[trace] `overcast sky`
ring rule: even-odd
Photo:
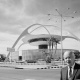
[[[56,15],[60,15],[58,14],[61,13],[63,17],[63,27],[63,28],[71,32],[79,38],[80,38],[80,0],[0,0],[0,53],[5,53],[6,55],[7,51],[6,52],[7,48],[8,47],[12,47],[13,43],[15,42],[18,37],[23,31],[24,30],[31,25],[36,23],[45,24],[49,24],[54,25],[60,27],[60,16],[54,16]],[[76,49],[80,50],[80,42],[76,41],[77,40],[68,39],[64,41],[64,43],[63,47],[65,48],[69,48]],[[60,12],[59,13],[58,12],[54,9],[56,9]],[[71,16],[69,17],[64,17],[65,16]],[[75,18],[70,18],[73,16]],[[50,15],[47,14],[52,14]]]

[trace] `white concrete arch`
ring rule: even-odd
[[[53,25],[48,25],[36,24],[34,24],[25,29],[17,39],[12,46],[12,48],[16,48],[15,47],[20,39],[25,36],[27,35],[31,36],[31,34],[30,33],[31,33],[40,27],[43,27],[48,33],[48,37],[51,38],[52,37],[52,33],[51,35],[49,31],[45,26],[49,26],[58,27]],[[68,33],[66,36],[66,33],[63,37],[63,39],[68,38],[72,38],[80,41],[80,39],[75,36],[76,35],[71,34],[69,37]],[[32,27],[37,25],[38,27],[34,29],[30,32],[29,34],[28,30]],[[10,52],[9,52],[5,61],[7,61],[8,58],[10,54]],[[62,35],[57,35],[53,34],[53,39],[55,35],[56,36],[60,36],[59,37]],[[33,36],[33,35],[32,34],[32,36]],[[46,36],[47,36],[47,35],[46,34]],[[34,37],[35,39],[35,36]]]
[[[29,34],[28,32],[28,28],[29,30],[32,26],[39,25],[40,25],[41,28],[41,26],[45,28],[49,34],[50,35],[49,31],[41,24],[34,24],[25,29],[17,39],[13,45],[12,48],[16,48],[15,47],[20,39],[26,35]],[[9,52],[6,59],[5,58],[5,62],[8,60],[10,53],[11,52]],[[23,42],[22,46],[24,44]]]

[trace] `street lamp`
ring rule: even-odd
[[[63,45],[62,40],[63,40],[62,38],[63,34],[62,36],[63,30],[62,22],[63,18],[64,17],[68,17],[75,18],[72,16],[63,16],[63,14],[62,14],[57,10],[59,9],[55,9],[59,15],[48,14],[49,17],[51,15],[56,16],[60,16],[61,18],[61,62],[63,65]],[[77,11],[73,12],[76,13],[77,13]],[[68,10],[70,9],[69,7]],[[64,21],[66,21],[65,19]],[[49,20],[50,20],[50,19],[49,18]]]
[[[68,17],[75,18],[72,16],[63,16],[56,8],[55,10],[57,11],[61,18],[61,61],[63,65],[63,48],[62,37],[62,33],[63,29],[62,22],[63,17]],[[73,12],[76,13],[76,12],[77,11]],[[64,21],[66,21],[65,19]],[[69,8],[68,7],[68,9],[69,9]]]
[[[62,37],[62,19],[63,15],[60,13],[59,12],[57,9],[55,9],[59,14],[61,18],[61,61],[63,65],[63,48]]]

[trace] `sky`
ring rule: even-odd
[[[74,34],[75,35],[79,38],[80,38],[80,0],[0,0],[0,53],[2,54],[6,54],[8,53],[7,48],[8,47],[12,47],[12,46],[16,40],[24,30],[28,27],[33,24],[39,23],[40,24],[44,24],[42,25],[46,24],[49,25],[47,24],[54,25],[60,27],[61,27],[60,17],[60,13],[61,14],[63,18],[62,19],[62,27],[67,30]],[[80,50],[80,41],[77,41],[73,39],[67,39],[63,41],[63,46],[64,48],[75,49]],[[33,48],[30,46],[26,46],[26,48]],[[58,12],[56,10],[57,8]],[[75,18],[72,18],[73,17]]]

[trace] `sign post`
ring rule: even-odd
[[[11,55],[10,61],[11,63],[12,57],[12,52],[15,52],[15,49],[13,48],[9,48],[8,46],[7,50],[7,52],[8,50]]]
[[[7,51],[12,52],[16,51],[15,50],[14,48],[9,48],[8,46]]]

